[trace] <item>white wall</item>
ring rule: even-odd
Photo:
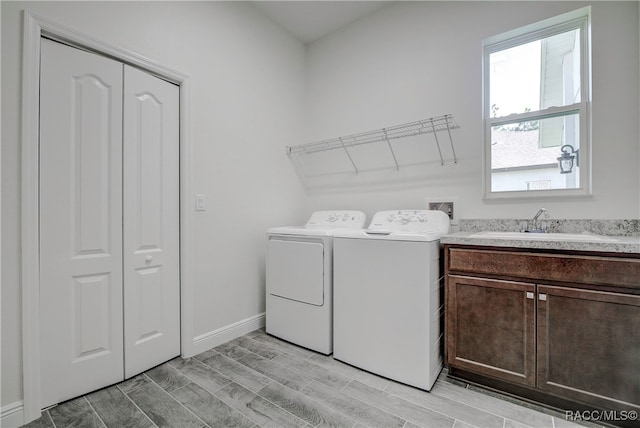
[[[269,226],[296,222],[305,216],[301,209],[302,189],[284,154],[284,146],[299,142],[303,119],[305,47],[246,3],[114,2],[3,2],[2,7],[2,330],[2,407],[22,399],[19,231],[20,227],[20,113],[22,16],[23,9],[106,42],[121,46],[191,76],[191,134],[194,150],[194,193],[206,194],[208,211],[196,213],[194,227],[195,335],[199,336],[261,313],[264,309],[264,233]]]
[[[308,210],[330,207],[362,208],[370,215],[377,210],[407,208],[426,208],[426,197],[450,196],[458,199],[455,208],[460,218],[507,218],[532,216],[540,206],[546,206],[553,218],[640,218],[640,202],[638,157],[640,152],[638,83],[639,79],[638,2],[403,2],[385,8],[312,44],[308,50],[309,78],[307,87],[309,99],[309,127],[307,139],[311,141],[380,128],[452,112],[461,128],[452,132],[459,163],[426,165],[420,173],[390,171],[376,176],[377,184],[371,184],[367,173],[340,178],[330,186],[309,189]],[[481,86],[482,39],[592,4],[593,69],[593,197],[566,200],[548,199],[491,202],[482,200],[482,158],[483,136]],[[392,158],[387,154],[389,166],[394,164]]]

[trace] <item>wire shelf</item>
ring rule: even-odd
[[[357,146],[379,142],[386,142],[394,159],[396,165],[396,169],[400,169],[390,140],[414,136],[429,133],[433,133],[435,137],[436,145],[440,154],[441,164],[444,164],[437,133],[441,131],[447,131],[454,159],[455,164],[457,160],[450,131],[459,127],[451,114],[447,114],[442,116],[434,117],[417,121],[371,131],[365,132],[309,143],[293,146],[287,146],[286,149],[288,155],[294,154],[301,155],[340,149],[344,150],[349,158],[357,174],[358,170],[352,159],[348,149]]]

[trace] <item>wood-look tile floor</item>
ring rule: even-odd
[[[361,427],[494,428],[567,428],[580,426],[565,420],[562,414],[543,409],[537,410],[451,382],[443,373],[429,393],[363,371],[325,356],[274,338],[260,329],[186,360],[179,357],[124,382],[58,405],[43,412],[43,416],[26,427],[169,427],[173,428],[230,427],[284,427]]]

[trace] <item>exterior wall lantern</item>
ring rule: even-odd
[[[557,158],[559,165],[561,174],[571,173],[574,165],[574,158],[575,160],[575,165],[579,167],[579,149],[575,150],[573,146],[569,145],[565,145],[561,147],[562,155]]]

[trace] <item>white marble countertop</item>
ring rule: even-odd
[[[606,242],[589,242],[558,239],[550,240],[536,240],[526,239],[523,234],[523,240],[513,239],[504,239],[492,237],[472,237],[472,235],[477,235],[477,231],[464,231],[446,235],[440,238],[441,244],[447,244],[470,245],[515,248],[548,249],[578,251],[608,252],[615,253],[627,253],[640,254],[640,236],[607,236],[611,240]]]

